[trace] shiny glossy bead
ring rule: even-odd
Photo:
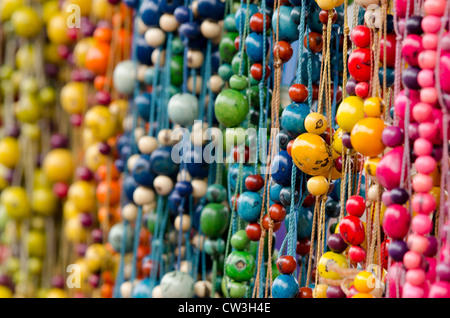
[[[370,80],[371,58],[370,59],[371,54],[369,49],[365,48],[360,48],[353,51],[350,55],[348,62],[348,67],[350,75],[356,80],[360,82],[366,82]]]
[[[390,237],[394,239],[398,239],[400,240],[404,238],[408,232],[411,218],[406,208],[402,206],[397,204],[393,204],[388,207],[387,208],[384,213],[383,222],[383,228],[386,234]]]
[[[302,103],[306,101],[308,97],[308,90],[306,86],[302,84],[293,84],[289,89],[289,96],[295,104],[296,103]]]
[[[288,42],[284,41],[280,41],[274,46],[273,51],[274,57],[279,57],[280,60],[284,63],[290,60],[293,54],[293,50],[291,46]]]
[[[355,245],[359,245],[364,242],[365,236],[365,230],[362,221],[358,218],[352,215],[348,215],[342,219],[339,225],[339,231],[345,241],[349,244]]]
[[[246,227],[246,229],[245,229],[247,237],[252,241],[259,241],[261,234],[261,229],[259,224],[257,223],[249,223]]]
[[[273,281],[272,288],[272,294],[273,298],[295,298],[299,292],[299,288],[298,283],[296,279],[290,275],[284,275],[284,274],[279,276]]]
[[[264,185],[264,180],[262,176],[260,175],[249,175],[245,180],[245,184],[246,188],[250,191],[256,192],[260,190],[261,190]]]
[[[253,275],[256,268],[255,260],[251,254],[245,251],[234,251],[230,254],[229,254],[225,262],[225,272],[228,277],[238,282],[245,281],[249,280]]]
[[[266,13],[265,17],[265,21],[266,27],[264,30],[264,16],[263,14],[258,12],[258,13],[253,14],[250,19],[250,26],[251,30],[255,32],[262,33],[265,31],[269,30],[271,26],[271,22],[270,18]]]
[[[377,97],[373,97],[366,99],[364,102],[364,111],[367,117],[381,117],[385,110],[385,104],[383,100],[381,98]]]
[[[293,273],[296,269],[297,267],[297,263],[294,257],[293,257],[289,255],[286,255],[279,257],[276,263],[276,265],[280,273],[283,274],[289,275]]]
[[[365,210],[365,201],[363,197],[358,195],[354,195],[350,197],[349,197],[346,203],[346,211],[351,215],[358,217],[360,217],[364,214]]]
[[[340,128],[347,132],[351,132],[353,128],[357,122],[364,118],[364,102],[361,98],[353,96],[345,98],[339,106],[336,115],[336,120]]]
[[[284,129],[293,137],[297,137],[298,135],[306,132],[305,126],[305,119],[310,113],[310,109],[306,104],[302,104],[292,103],[287,106],[283,111],[281,117],[281,124]]]
[[[304,172],[310,175],[321,175],[330,169],[332,163],[331,156],[331,150],[329,147],[321,137],[315,134],[305,133],[296,138],[292,147],[292,158],[297,167]]]
[[[355,246],[350,246],[348,253],[350,260],[355,263],[359,263],[363,262],[366,258],[366,252],[362,247],[354,245]]]
[[[262,200],[261,195],[255,192],[245,191],[239,197],[238,202],[238,206],[237,211],[240,217],[246,221],[251,223],[255,222],[259,219],[261,211],[262,205]]]
[[[347,249],[348,245],[339,233],[334,233],[329,236],[327,242],[328,247],[334,252],[337,253],[341,253]]]
[[[314,112],[307,115],[304,122],[305,128],[308,133],[313,133],[319,135],[323,134],[326,130],[328,125],[327,120],[324,115],[317,113]]]
[[[229,210],[220,203],[209,203],[203,208],[200,219],[200,225],[202,230],[205,235],[211,238],[216,238],[221,236],[225,231],[228,227],[229,219]]]
[[[365,156],[373,157],[378,155],[384,150],[385,146],[381,140],[381,136],[385,125],[382,119],[376,118],[372,118],[368,117],[359,121],[353,128],[351,134],[351,140],[353,148],[360,153]]]
[[[269,208],[269,213],[272,220],[276,222],[280,222],[284,220],[286,215],[286,209],[280,204],[274,203],[276,204],[272,204]]]
[[[336,272],[332,270],[328,267],[335,264],[340,267],[344,268],[348,268],[348,264],[347,261],[343,255],[332,252],[327,252],[322,255],[322,256],[319,261],[318,265],[319,275],[324,278],[336,280],[341,278],[341,275]]]
[[[328,190],[328,182],[326,178],[322,176],[314,176],[309,179],[307,183],[307,188],[309,192],[310,193],[315,196],[320,196],[326,194]]]
[[[356,25],[352,30],[350,34],[351,40],[357,47],[364,48],[368,47],[370,44],[370,37],[371,39],[370,29],[362,25]]]

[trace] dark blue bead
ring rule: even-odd
[[[247,222],[253,223],[257,221],[260,217],[261,210],[262,206],[262,199],[259,193],[249,191],[245,191],[239,196],[238,201],[238,207],[237,211],[240,217]]]
[[[296,6],[292,9],[291,14],[291,19],[295,24],[299,24],[301,19],[301,6]],[[306,10],[305,13],[307,12]],[[306,13],[305,16],[306,18]]]
[[[123,0],[124,4],[128,7],[132,9],[137,8],[139,4],[140,0]]]
[[[203,147],[192,147],[187,155],[189,160],[186,164],[186,167],[189,173],[192,178],[204,178],[208,176],[209,172],[209,164],[204,160],[203,153]]]
[[[290,185],[291,181],[292,159],[287,152],[287,151],[283,150],[275,155],[271,164],[271,173],[272,179],[277,183],[286,186]]]
[[[137,187],[139,186],[131,175],[127,175],[129,176],[126,176],[123,182],[123,190],[125,194],[125,195],[131,202],[135,202],[133,200],[133,194]]]
[[[117,140],[116,146],[119,153],[120,151],[121,153],[122,148],[130,143],[130,138],[129,134],[122,134]]]
[[[191,194],[193,189],[192,186],[192,184],[188,181],[178,181],[175,185],[175,189],[179,194],[183,196],[187,196]]]
[[[125,161],[130,157],[133,152],[131,147],[130,145],[126,145],[122,147],[120,153],[120,158]]]
[[[181,203],[182,197],[177,191],[172,191],[168,197],[169,208],[171,211],[176,212],[178,208],[178,207]]]
[[[155,178],[155,175],[151,172],[150,159],[150,155],[144,154],[146,155],[141,155],[136,161],[133,167],[132,173],[133,177],[138,184],[149,187],[153,187],[153,182]]]
[[[136,39],[136,56],[138,60],[141,64],[150,65],[152,65],[151,57],[152,51],[153,53],[154,48],[150,47],[145,40],[144,36],[138,36]]]
[[[183,1],[181,0],[158,0],[159,7],[162,12],[167,13],[174,13],[175,9],[180,6],[183,5]]]
[[[197,1],[198,5],[198,12],[201,17],[214,20],[222,20],[224,17],[225,5],[225,1],[217,0],[199,0]]]
[[[322,33],[323,24],[321,22],[319,18],[319,16],[321,9],[314,0],[310,2],[308,19],[308,26],[310,27],[311,31]]]
[[[181,7],[177,7],[174,12],[174,15],[178,23],[181,24],[185,23],[189,21],[190,14],[190,10],[188,7],[184,6],[179,6]]]
[[[121,159],[116,159],[114,163],[116,168],[119,172],[123,172],[125,167],[125,161]]]
[[[311,54],[311,71],[312,69],[311,76],[311,82],[314,84],[318,82],[320,78],[320,71],[318,72],[314,70],[320,70],[321,62],[318,54]],[[308,58],[309,53],[305,50],[302,56],[301,61],[302,72],[301,76],[301,80],[304,85],[308,85],[308,70],[309,56]]]
[[[168,146],[164,146],[157,149],[150,155],[150,160],[151,170],[154,174],[158,175],[175,176],[178,171],[178,164],[174,163],[171,158],[171,153],[172,147]]]
[[[256,63],[261,62],[263,59],[263,41],[266,41],[266,52],[267,52],[269,48],[269,44],[267,38],[262,35],[255,32],[252,32],[247,36],[245,40],[246,50],[248,56],[251,62]]]
[[[151,95],[152,94],[144,92],[146,93],[142,93],[135,97],[134,102],[137,108],[140,117],[146,121],[147,122],[148,121],[150,117],[151,99]]]
[[[315,207],[304,208],[306,207],[301,206],[298,213],[297,228],[297,236],[298,240],[300,240],[304,238],[308,238],[311,236],[312,230],[313,216],[313,212],[310,210],[314,208]]]
[[[305,119],[310,113],[310,109],[308,105],[301,103],[292,103],[285,108],[282,113],[281,118],[281,124],[283,128],[290,136],[294,138],[301,134],[306,132],[304,124]]]
[[[142,4],[139,10],[139,14],[141,18],[145,25],[150,26],[157,26],[159,25],[159,21],[161,14],[158,5],[156,1],[149,0],[145,0]]]
[[[192,39],[193,39],[197,38],[200,34],[200,26],[197,22],[193,21],[191,22],[186,22],[181,24],[179,28],[179,30],[180,34],[181,34],[187,38]]]
[[[213,73],[217,73],[218,69],[220,65],[220,54],[219,50],[215,50],[217,51],[212,52],[211,57],[211,72]],[[214,118],[216,117],[214,116],[213,116]],[[214,106],[214,103],[213,104]]]
[[[289,2],[292,6],[296,7],[294,6],[301,6],[301,4],[302,0],[289,0]]]
[[[290,275],[282,274],[277,277],[273,282],[272,287],[272,294],[273,298],[295,298],[297,295],[299,291],[299,286],[297,281],[294,277]]]
[[[387,66],[386,71],[386,85],[387,87],[391,87],[394,83],[395,79],[395,70],[392,68],[388,68]],[[383,78],[384,68],[380,68],[379,71],[379,77],[380,83],[382,86],[383,80]]]

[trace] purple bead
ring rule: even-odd
[[[76,177],[84,181],[88,181],[92,180],[94,176],[92,172],[87,167],[81,166],[76,169]]]
[[[5,274],[0,274],[0,285],[5,286],[12,290],[14,290],[14,285],[13,281],[11,277]]]
[[[95,29],[95,25],[91,23],[89,18],[85,17],[81,17],[81,30],[84,36],[85,37],[89,37],[93,35]]]
[[[111,95],[107,92],[103,91],[99,91],[95,93],[95,98],[98,103],[98,104],[106,106],[110,104],[111,100]]]
[[[411,142],[419,138],[420,137],[418,129],[419,123],[415,122],[408,124],[408,136]]]
[[[49,63],[46,63],[44,67],[45,73],[47,75],[50,77],[55,77],[57,76],[59,71],[59,67],[57,65]]]
[[[346,91],[348,95],[354,96],[356,95],[355,90],[356,84],[357,86],[357,81],[354,79],[352,78],[348,80],[346,84]]]
[[[95,229],[93,230],[92,230],[91,234],[92,240],[93,238],[94,243],[101,243],[103,240],[103,234],[101,229]]]
[[[434,147],[432,151],[432,157],[438,162],[442,160],[443,152],[443,151],[442,147]]]
[[[406,242],[397,240],[392,242],[388,245],[388,251],[389,255],[394,261],[399,262],[403,261],[403,257],[404,255],[408,250],[408,248]]]
[[[327,298],[346,298],[346,295],[342,290],[340,286],[328,286],[326,293]]]
[[[382,193],[382,197],[381,197],[383,204],[387,207],[393,204],[392,200],[391,199],[390,191],[387,191],[387,190]]]
[[[4,177],[6,181],[10,184],[12,183],[14,175],[14,170],[10,169],[9,168],[6,172],[6,175]]]
[[[96,288],[99,286],[100,278],[98,274],[91,274],[88,279],[89,284],[93,287]]]
[[[78,256],[83,257],[84,257],[85,254],[87,249],[87,244],[83,243],[78,243],[75,247],[76,252]]]
[[[6,134],[6,135],[14,138],[18,138],[21,132],[20,126],[19,126],[15,124],[8,127]]]
[[[92,82],[95,78],[96,75],[91,71],[86,69],[82,69],[81,71],[83,80],[84,81]]]
[[[335,233],[331,235],[330,235],[327,242],[328,247],[334,252],[339,253],[344,252],[348,245],[347,244],[339,233]]]
[[[391,147],[392,148],[400,145],[403,143],[404,137],[403,130],[400,128],[395,126],[391,126],[385,128],[382,133],[382,141],[387,147]]]
[[[122,1],[120,0],[108,0],[109,3],[113,5],[116,5],[120,3]]]
[[[71,72],[71,77],[72,81],[81,82],[84,80],[83,75],[81,70],[76,69]]]
[[[63,59],[67,59],[68,58],[70,54],[70,50],[68,46],[64,45],[59,45],[57,49],[57,52],[59,56]]]
[[[61,134],[57,133],[52,135],[50,141],[51,147],[52,149],[59,148],[67,148],[69,143],[69,139],[65,136]]]
[[[104,155],[106,155],[110,153],[111,149],[111,148],[107,143],[103,142],[102,142],[98,144],[99,150],[100,153]]]
[[[395,188],[390,191],[391,199],[393,203],[402,205],[408,201],[409,197],[409,195],[405,188],[396,187],[398,188]]]
[[[89,213],[81,213],[80,215],[80,219],[81,223],[84,227],[88,227],[92,226],[93,222],[93,218],[91,214]]]
[[[351,142],[351,137],[350,133],[346,132],[342,135],[342,143],[344,147],[349,149],[353,149]]]
[[[402,79],[404,86],[405,86],[410,89],[414,90],[418,90],[422,87],[418,84],[417,78],[418,74],[421,70],[420,68],[410,66],[404,70],[402,74]]]
[[[421,28],[422,17],[420,16],[411,16],[406,22],[406,28],[407,34],[417,34],[419,35],[423,33],[422,26]]]
[[[63,277],[59,275],[56,275],[51,278],[51,286],[55,288],[63,289],[65,284],[65,281]]]
[[[436,274],[439,279],[445,281],[450,282],[450,264],[442,263],[441,263],[436,266]]]
[[[428,242],[429,242],[428,246],[426,250],[423,254],[428,257],[432,257],[436,255],[438,248],[438,241],[436,237],[432,236],[428,236]]]

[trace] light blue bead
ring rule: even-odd
[[[239,196],[238,203],[238,207],[237,211],[240,217],[246,221],[252,223],[257,221],[260,217],[261,210],[262,206],[262,196],[258,193],[249,191],[245,191]]]
[[[273,282],[272,289],[272,294],[273,298],[293,298],[298,294],[299,290],[299,286],[297,281],[293,276],[289,275],[282,274],[277,277]]]
[[[280,11],[279,14],[280,18],[279,29],[280,34],[279,35],[279,40],[282,41],[293,42],[298,40],[299,34],[298,25],[293,22],[291,18],[291,12],[293,9],[293,7],[283,6],[279,6]],[[278,11],[276,9],[272,17],[272,26],[277,26]],[[273,28],[275,35],[276,33],[276,28]]]

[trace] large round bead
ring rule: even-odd
[[[211,238],[216,238],[221,236],[225,232],[228,227],[229,221],[229,211],[226,207],[219,203],[208,203],[203,209],[201,213],[200,220],[200,225],[203,233],[207,236]]]
[[[292,146],[291,155],[292,153],[292,158],[296,166],[302,171],[307,174],[315,176],[321,175],[330,169],[332,162],[332,156],[331,149],[321,137],[315,134],[305,133],[296,138]]]
[[[225,264],[225,272],[228,277],[238,282],[250,280],[253,276],[256,268],[256,264],[253,256],[249,252],[243,251],[233,251],[227,258]]]
[[[236,90],[232,89],[228,89],[223,91],[216,97],[214,111],[215,109],[215,115],[217,119],[220,123],[226,127],[233,127],[238,125],[244,121],[246,117],[249,110],[249,106],[247,101],[243,94]]]
[[[250,223],[256,222],[260,217],[261,210],[262,206],[262,199],[259,193],[249,191],[245,191],[239,196],[238,201],[238,206],[237,211],[240,217],[246,221]]]
[[[192,298],[194,295],[194,281],[192,277],[187,273],[179,271],[173,271],[168,273],[167,273],[162,277],[160,285],[161,287],[161,293],[163,298]]]
[[[359,121],[365,117],[364,110],[364,100],[356,96],[350,96],[345,98],[339,106],[336,115],[336,121],[340,128],[347,132],[351,132],[354,125]]]
[[[302,104],[296,103],[292,103],[285,108],[282,113],[281,118],[281,125],[292,137],[296,137],[302,133],[306,133],[305,124],[305,118],[310,114],[310,110],[307,104],[300,103]]]
[[[353,148],[364,156],[374,157],[380,154],[385,148],[381,138],[383,130],[385,125],[382,119],[373,117],[369,117],[361,120],[353,127],[351,134],[351,141]]]
[[[199,110],[198,99],[194,95],[186,93],[180,93],[171,97],[168,104],[167,109],[169,118],[172,122],[180,125],[186,127],[191,126],[194,122],[198,115],[198,108]]]
[[[282,274],[284,275],[280,275],[273,281],[272,288],[272,294],[273,298],[295,298],[297,295],[299,291],[299,286],[297,281],[293,276]]]

